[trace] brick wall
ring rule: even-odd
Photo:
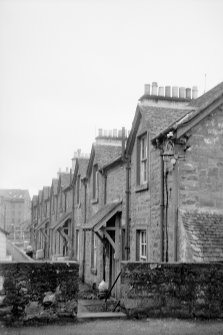
[[[14,320],[22,323],[26,323],[30,321],[36,321],[47,322],[59,320],[65,318],[75,318],[77,311],[78,277],[79,266],[76,262],[58,263],[39,262],[19,263],[9,263],[0,263],[0,319],[11,324]]]
[[[140,263],[131,263],[123,262],[121,265],[122,269],[121,278],[121,305],[131,317],[184,317],[189,318],[193,317],[216,318],[223,318],[222,306],[223,302],[223,264],[219,263],[201,264],[197,263],[191,264],[185,264],[176,263],[172,264]]]

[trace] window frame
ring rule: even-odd
[[[147,261],[148,253],[148,242],[147,229],[145,228],[138,228],[140,229],[136,229],[136,261],[145,262]],[[144,253],[143,251],[144,248]]]
[[[79,173],[77,177],[76,190],[76,204],[79,205],[80,203],[80,196],[81,180],[81,176]]]
[[[149,176],[148,169],[148,163],[149,149],[148,151],[149,145],[149,139],[148,132],[144,132],[137,137],[137,165],[136,174],[137,172],[136,178],[137,186],[147,186],[148,188],[148,174]],[[144,175],[142,178],[142,174]]]
[[[97,201],[98,200],[99,190],[99,177],[98,164],[94,164],[96,165],[93,165],[92,178],[92,195],[93,201]]]

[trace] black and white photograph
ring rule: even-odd
[[[223,0],[0,0],[0,335],[64,335],[79,334],[152,335],[223,334],[223,45]]]

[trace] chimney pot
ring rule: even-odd
[[[179,97],[182,98],[186,98],[186,92],[185,87],[180,87],[179,90]]]
[[[111,137],[112,137],[112,130],[109,130],[109,132],[108,136]]]
[[[167,97],[171,97],[171,86],[165,86],[165,96]]]
[[[157,91],[158,87],[157,82],[153,82],[152,85],[152,95],[157,95]]]
[[[117,137],[118,133],[118,130],[117,129],[113,129],[113,137]]]
[[[144,87],[144,94],[146,95],[150,95],[150,84],[145,84]]]
[[[192,89],[192,98],[195,99],[198,97],[198,90],[197,86],[193,86]]]
[[[178,87],[177,86],[173,86],[172,89],[172,97],[174,98],[178,98]]]
[[[102,137],[103,135],[103,131],[101,127],[99,130],[98,128],[98,137]]]
[[[118,138],[121,138],[122,136],[122,130],[118,130]]]
[[[159,87],[158,94],[160,96],[164,96],[164,87]]]
[[[191,88],[186,88],[186,97],[187,99],[191,99]]]

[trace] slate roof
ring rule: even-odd
[[[212,261],[223,261],[223,213],[217,212],[211,212],[198,210],[188,211],[182,210],[180,211],[184,228],[186,232],[188,241],[190,245],[194,260],[207,262]]]
[[[32,198],[32,202],[35,207],[38,203],[38,196],[36,195],[35,194]]]
[[[86,173],[89,178],[92,168],[93,164],[97,164],[99,169],[100,169],[105,165],[106,165],[110,163],[121,155],[122,151],[122,148],[120,144],[120,146],[106,145],[98,144],[94,144],[93,143],[89,161],[88,162],[87,171]]]
[[[61,181],[61,185],[62,189],[67,188],[70,184],[71,180],[70,173],[61,173],[60,175]]]
[[[53,194],[56,195],[58,191],[58,179],[52,179],[52,184]]]
[[[1,196],[9,200],[23,200],[25,199],[30,198],[29,192],[28,190],[16,189],[0,189],[0,196]]]
[[[213,88],[202,95],[196,99],[191,101],[189,104],[189,106],[197,108],[202,109],[206,108],[207,106],[220,97],[223,96],[223,82],[220,83]]]
[[[40,204],[42,201],[42,192],[44,191],[40,190],[39,190],[38,194],[39,202]]]
[[[178,120],[184,116],[188,113],[188,109],[181,109],[165,107],[147,106],[140,106],[140,111],[144,119],[147,124],[148,129],[155,135],[157,135],[164,129],[172,123]]]
[[[48,200],[50,195],[50,187],[46,186],[48,187],[43,187],[43,200]]]
[[[192,109],[186,112],[188,113],[182,114],[182,115],[178,120],[174,120],[165,127],[164,126],[156,136],[152,139],[152,143],[155,143],[156,138],[162,137],[163,136],[169,132],[169,131],[178,129],[181,126],[188,122],[192,119],[207,107],[215,101],[221,97],[223,97],[223,82],[222,82],[201,96],[196,99],[192,100],[187,106]]]
[[[89,158],[78,158],[79,169],[79,173],[83,179],[86,176],[87,168],[89,160]]]
[[[120,156],[122,151],[122,147],[121,146],[103,145],[94,145],[95,151],[95,157],[94,162],[96,163],[101,167],[106,164],[109,163],[115,159],[119,156]]]
[[[111,203],[109,203],[104,206],[95,214],[91,217],[87,223],[83,228],[89,230],[94,229],[96,225],[98,226],[101,224],[105,223],[106,218],[117,209],[118,209],[122,202],[120,201],[115,201]]]

